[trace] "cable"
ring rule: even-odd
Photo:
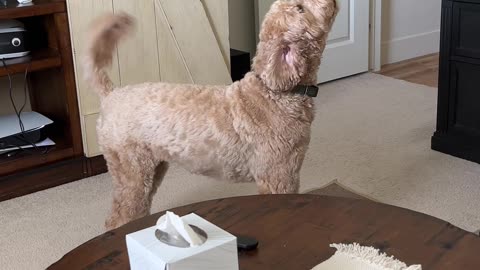
[[[31,62],[29,62],[25,70],[24,77],[24,97],[23,103],[19,111],[13,97],[13,85],[10,71],[9,70],[4,58],[1,59],[3,66],[7,72],[7,74],[9,81],[9,95],[12,106],[18,119],[19,124],[21,133],[14,137],[32,146],[35,150],[39,150],[39,147],[34,143],[28,140],[25,134],[25,127],[23,122],[21,118],[21,114],[26,107],[28,90],[27,89],[27,84],[28,72]],[[23,151],[30,152],[29,150],[22,147],[18,145],[10,145]],[[42,154],[47,154],[49,150],[47,147]]]
[[[29,62],[25,70],[24,77],[24,97],[23,104],[19,111],[19,116],[22,113],[26,105],[27,99],[28,90],[27,89],[27,83],[28,71],[30,67],[31,63],[32,62]],[[21,122],[21,119],[20,120]]]
[[[1,59],[4,67],[7,72],[7,74],[9,81],[9,95],[11,103],[14,109],[16,115],[19,120],[19,122],[20,128],[23,133],[24,129],[24,126],[20,116],[13,97],[13,92],[12,79],[10,73],[10,72],[7,66],[4,58],[3,58]]]
[[[4,67],[7,72],[7,74],[9,81],[9,95],[11,103],[14,109],[16,115],[18,119],[20,128],[21,130],[21,135],[23,136],[17,136],[15,137],[25,142],[26,141],[35,148],[37,148],[37,146],[26,139],[24,133],[25,135],[25,130],[23,122],[21,118],[21,112],[24,108],[26,103],[26,80],[24,83],[24,103],[20,111],[17,109],[14,98],[13,97],[13,85],[10,71],[9,70],[4,58],[1,58]],[[22,146],[12,145],[13,146],[19,148],[19,150],[26,150],[21,147]],[[27,76],[28,72],[28,66],[27,66],[25,74],[25,78]]]

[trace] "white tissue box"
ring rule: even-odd
[[[207,233],[208,237],[205,243],[198,247],[182,248],[174,247],[163,243],[156,238],[155,234],[156,226],[151,227],[128,235],[126,237],[126,241],[131,270],[205,270],[239,270],[238,264],[237,243],[236,237],[209,222],[195,214],[192,214],[182,217],[183,222],[199,227]]]

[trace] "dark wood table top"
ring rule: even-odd
[[[375,247],[409,264],[422,264],[424,270],[480,269],[480,237],[455,227],[444,221],[411,211],[368,201],[311,195],[270,195],[233,198],[220,200],[209,201],[173,209],[178,215],[185,215],[193,212],[233,234],[253,236],[259,240],[258,250],[239,254],[240,270],[267,269],[308,270],[331,257],[336,251],[328,246],[333,243],[358,243],[362,245]],[[100,235],[70,252],[48,269],[129,269],[129,262],[124,235],[155,225],[157,220],[164,212],[157,214],[135,221],[116,230]]]

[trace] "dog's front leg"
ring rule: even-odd
[[[278,164],[275,166],[265,166],[269,169],[266,169],[256,175],[255,179],[258,189],[259,194],[295,194],[299,192],[300,179],[298,171],[299,169],[297,165],[291,166],[285,166],[285,164]]]
[[[255,165],[251,168],[256,182],[259,194],[295,194],[299,192],[300,184],[300,171],[305,157],[306,149],[302,148],[298,148],[294,151],[283,152],[271,154],[273,153],[270,151],[262,151],[260,155],[256,156],[253,163]]]

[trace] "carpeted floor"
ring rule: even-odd
[[[480,226],[480,165],[452,157],[430,150],[430,138],[435,129],[436,89],[409,83],[373,74],[365,74],[323,85],[318,98],[317,117],[314,124],[311,146],[302,171],[302,192],[308,192],[323,186],[338,178],[338,183],[361,195],[381,202],[411,209],[438,217],[469,231],[476,231]],[[43,269],[80,244],[103,232],[103,222],[108,210],[111,189],[110,177],[106,174],[20,198],[0,203],[0,268],[12,270],[19,269]],[[154,212],[190,203],[217,198],[251,194],[256,192],[254,184],[229,184],[191,175],[173,166],[154,200]]]

